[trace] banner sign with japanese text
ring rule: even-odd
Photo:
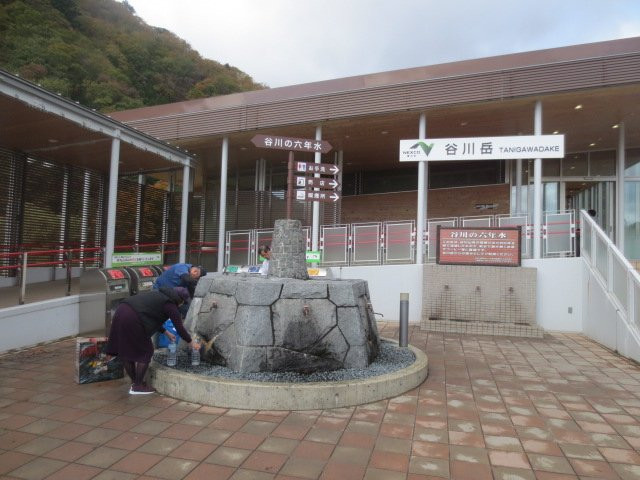
[[[332,148],[331,144],[327,141],[271,135],[267,135],[257,134],[250,141],[257,147],[292,151],[328,153]]]
[[[430,139],[400,140],[400,161],[438,161],[461,160],[494,160],[515,159],[564,158],[564,135],[533,135],[529,136],[476,137],[466,138],[452,138]]]
[[[521,227],[515,227],[510,228],[476,227],[461,228],[438,226],[437,235],[437,242],[436,263],[444,265],[462,265],[511,266],[516,267],[521,265]]]
[[[121,252],[112,254],[112,267],[136,266],[157,265],[162,265],[162,254],[159,252]]]

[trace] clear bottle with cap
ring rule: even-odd
[[[200,341],[198,337],[194,337],[193,342],[193,347],[191,351],[191,365],[194,366],[199,366],[200,364]]]
[[[171,367],[176,366],[177,362],[177,343],[173,340],[169,343],[168,347],[167,360],[167,366]]]

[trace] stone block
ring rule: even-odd
[[[256,281],[243,282],[243,286],[236,291],[236,298],[238,303],[244,305],[271,305],[279,298],[282,288],[282,283],[277,281],[272,281],[269,279],[262,279],[264,281],[259,281],[260,279],[256,279]]]
[[[235,371],[247,373],[252,373],[264,371],[267,366],[267,347],[238,346],[236,350],[236,356],[230,364]]]
[[[237,345],[242,346],[272,346],[274,341],[271,319],[271,311],[269,306],[239,306],[237,312],[236,319]]]
[[[317,356],[280,347],[267,347],[267,365],[270,371],[277,372],[284,372],[311,373],[319,371],[331,371],[342,367],[341,363],[331,358],[324,358]]]
[[[209,291],[213,293],[218,293],[233,296],[236,294],[237,286],[240,280],[239,278],[235,278],[229,275],[219,274],[213,276]]]
[[[188,328],[208,340],[213,337],[233,323],[235,318],[238,306],[235,298],[230,296],[210,293],[201,300],[201,309],[196,321],[196,325],[188,324]],[[210,306],[215,302],[217,308],[210,308],[208,311],[204,308],[208,305]]]
[[[281,298],[328,298],[328,291],[327,282],[323,281],[310,280],[306,281],[300,280],[285,280],[284,283]]]
[[[330,332],[319,340],[309,351],[310,354],[323,358],[332,359],[337,361],[342,365],[348,352],[350,347],[339,328],[334,327]]]
[[[195,290],[194,297],[204,297],[209,291],[210,286],[213,281],[213,278],[209,276],[204,277],[199,279]]]
[[[273,324],[275,344],[283,347],[301,351],[306,349],[313,345],[333,328],[337,322],[335,306],[327,300],[319,299],[280,299],[273,306]],[[303,311],[304,305],[308,305],[309,313],[305,316]]]
[[[368,349],[364,346],[352,346],[347,353],[344,362],[344,368],[355,368],[360,369],[365,368],[370,364],[369,358],[369,354]]]
[[[362,280],[333,280],[329,285],[329,298],[337,307],[346,306],[356,306],[358,298],[365,295],[367,290],[366,281]]]
[[[361,346],[366,344],[368,330],[368,321],[366,315],[363,319],[361,316],[361,310],[357,307],[337,307],[337,314],[338,326],[347,342],[350,346]]]

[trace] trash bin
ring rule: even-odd
[[[153,266],[138,266],[134,267],[125,267],[130,277],[130,290],[132,296],[140,292],[144,292],[151,291],[153,287],[153,284],[159,275]]]
[[[104,329],[105,335],[109,334],[112,318],[119,303],[125,298],[130,297],[130,276],[125,268],[107,268],[103,269],[88,269],[83,272],[80,279],[79,327],[79,333],[83,334]]]

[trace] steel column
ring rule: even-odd
[[[625,185],[624,181],[625,173],[625,145],[626,141],[625,134],[625,127],[624,123],[620,123],[618,129],[617,165],[616,172],[616,200],[615,204],[616,208],[615,227],[615,244],[620,251],[624,254],[624,212],[625,206],[624,195]]]
[[[119,136],[120,132],[116,131],[115,137],[112,139],[110,165],[108,198],[107,219],[104,266],[108,268],[112,266],[112,258],[114,251],[117,197],[118,185],[119,157],[120,153],[120,140]]]
[[[541,234],[542,212],[542,184],[541,180],[542,172],[542,159],[537,157],[534,161],[534,191],[533,214],[533,259],[541,259]],[[534,124],[534,135],[542,135],[542,105],[540,99],[535,103]]]
[[[427,193],[428,185],[427,181],[428,169],[428,165],[426,161],[420,161],[418,164],[418,181],[417,204],[416,235],[416,264],[422,264],[424,256],[424,246],[425,240],[424,236],[427,214]],[[419,130],[418,137],[421,141],[426,138],[426,114],[421,112],[419,120]]]
[[[219,225],[218,242],[218,266],[217,271],[222,272],[224,268],[225,250],[225,241],[226,209],[227,178],[228,162],[228,148],[229,140],[227,136],[225,136],[222,142],[221,155],[220,200]]]
[[[188,165],[184,165],[183,170],[182,193],[181,216],[180,236],[179,247],[179,263],[185,263],[186,259],[186,244],[187,234],[188,212],[189,193],[190,181],[190,168]]]

